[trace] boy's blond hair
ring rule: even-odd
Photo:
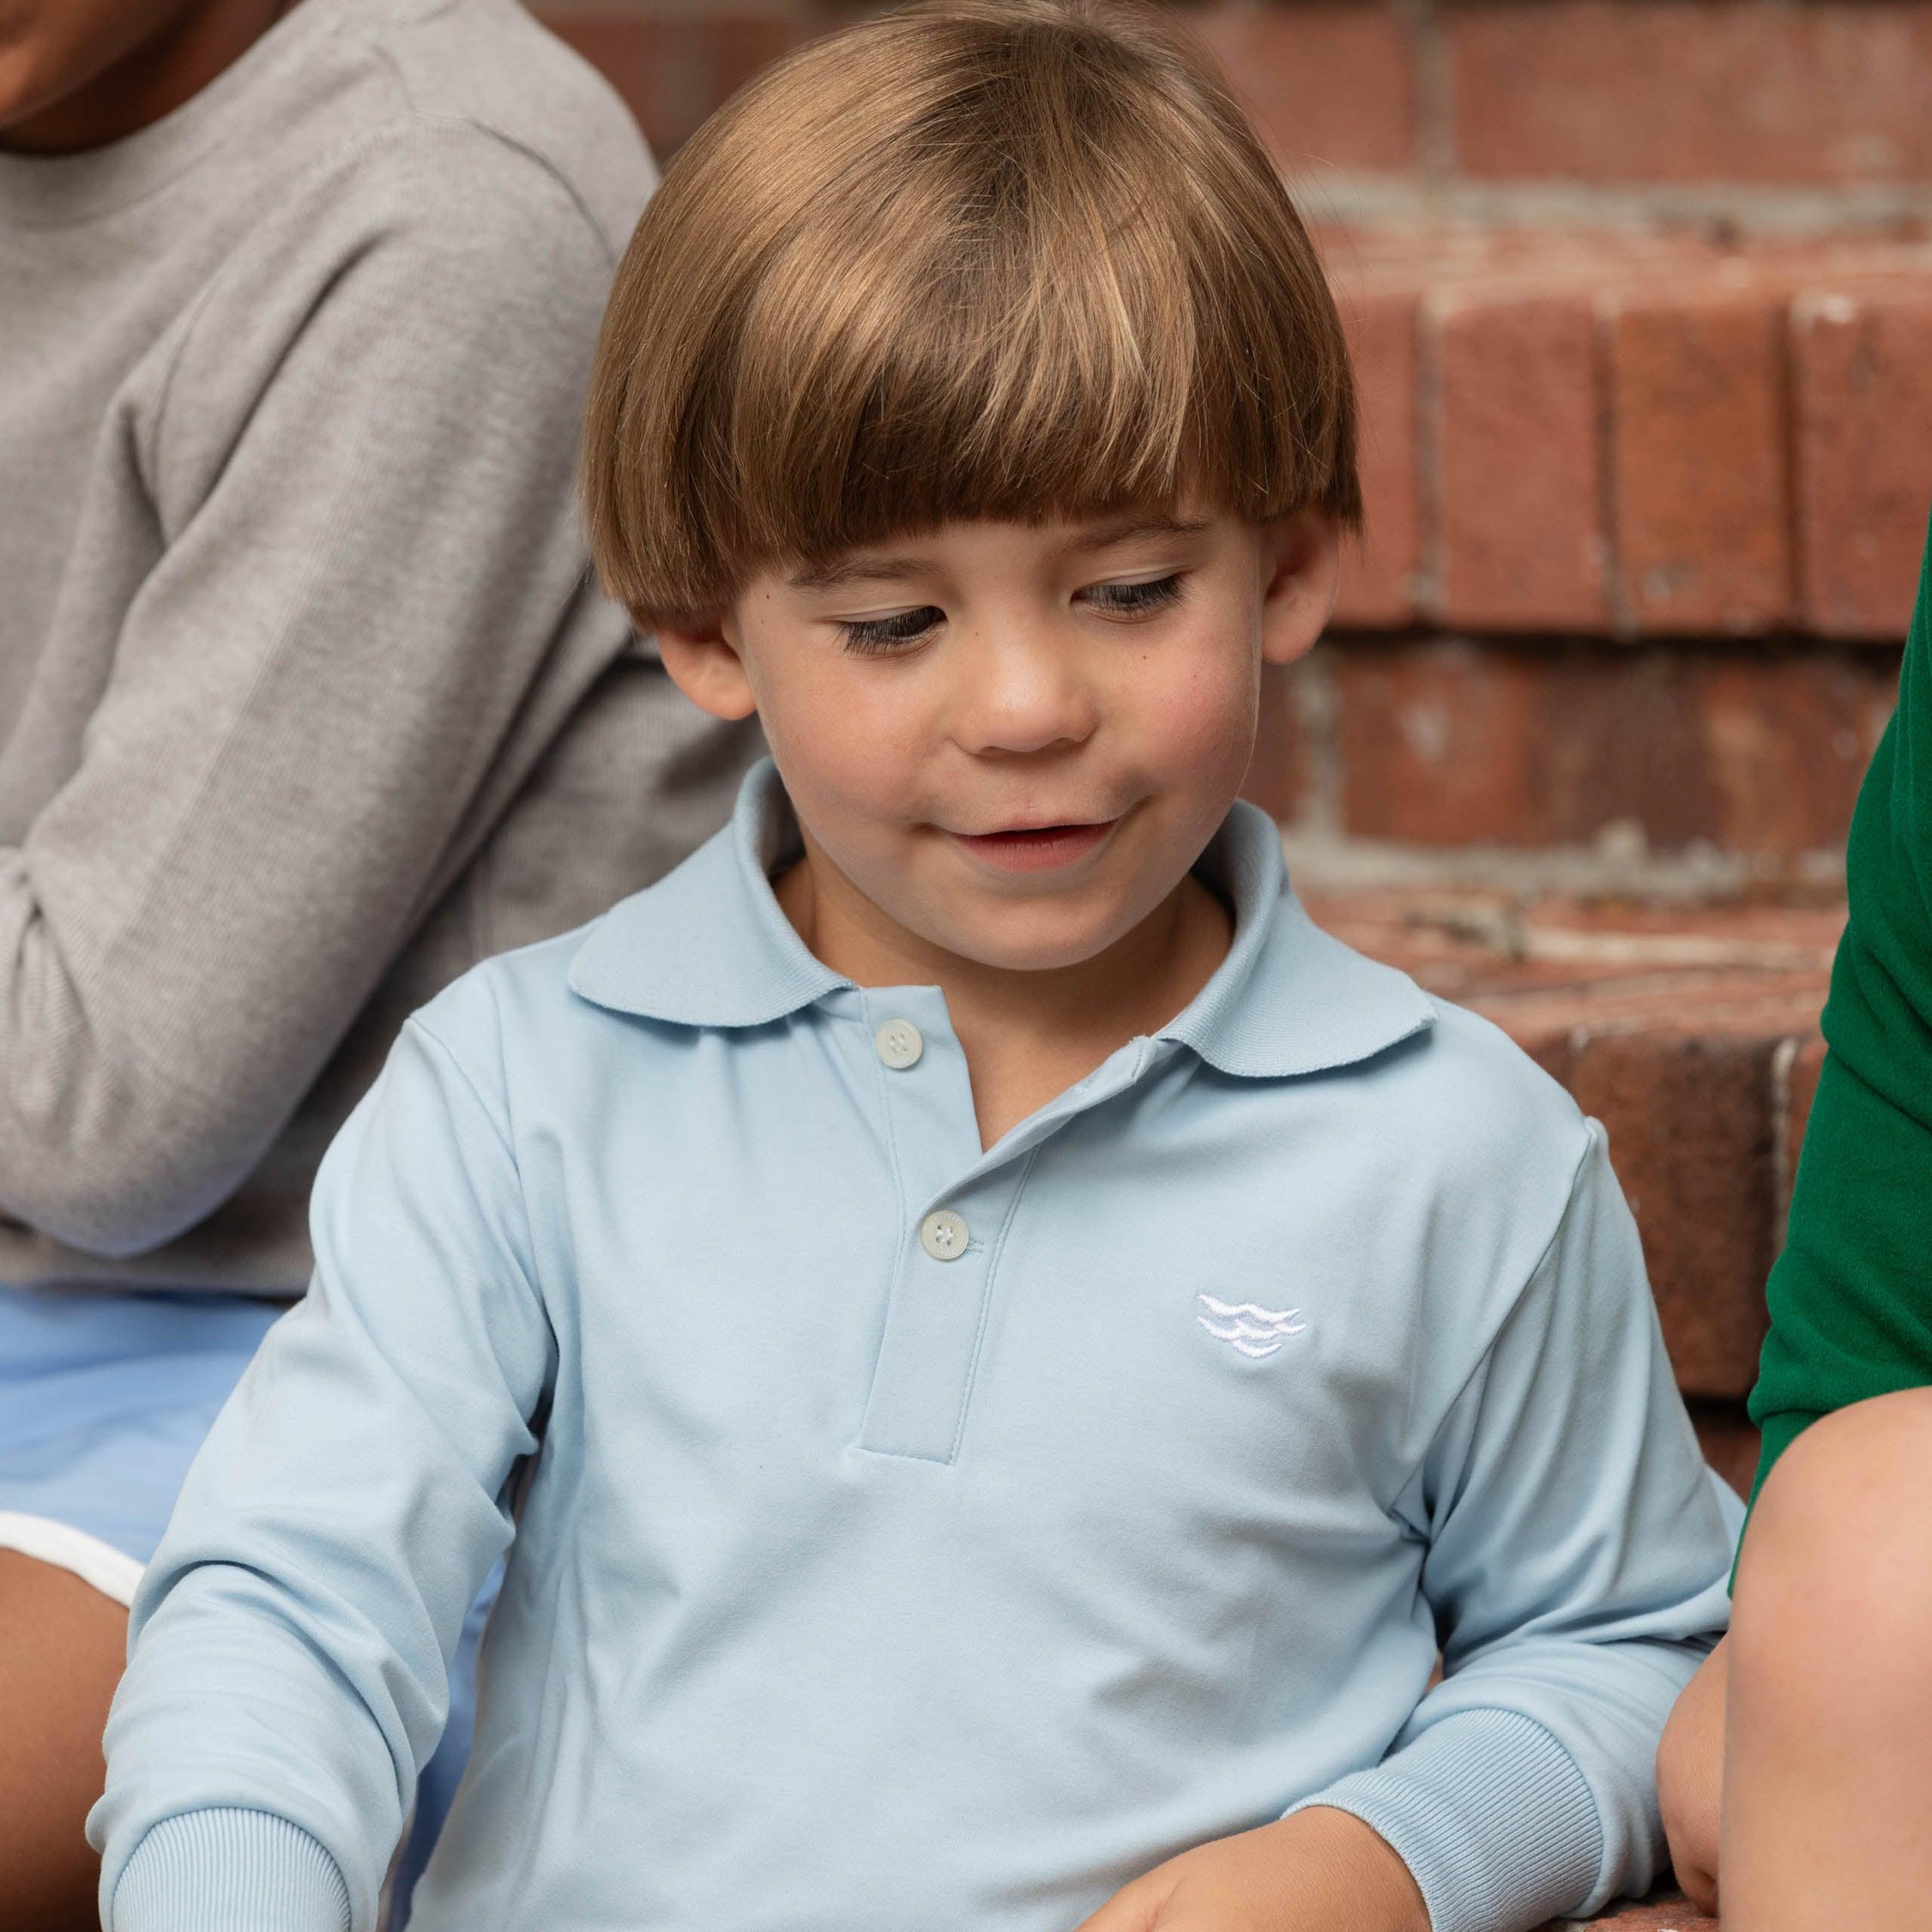
[[[728,606],[753,571],[774,561],[823,563],[842,552],[964,518],[1038,521],[1177,502],[1185,493],[1257,522],[1316,505],[1351,528],[1360,522],[1352,376],[1335,309],[1308,235],[1264,150],[1204,54],[1145,0],[921,0],[806,45],[765,69],[707,120],[672,160],[621,262],[599,340],[587,411],[583,476],[592,553],[605,586],[645,626],[688,620]]]

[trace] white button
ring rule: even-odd
[[[910,1022],[902,1019],[888,1021],[878,1029],[875,1035],[875,1048],[880,1059],[890,1068],[903,1070],[915,1065],[923,1054],[923,1038],[918,1028]]]
[[[948,1261],[958,1258],[965,1252],[971,1234],[965,1220],[953,1211],[941,1209],[928,1214],[920,1225],[920,1240],[927,1253],[938,1260]]]

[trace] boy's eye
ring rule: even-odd
[[[841,622],[838,627],[844,636],[846,650],[861,654],[885,654],[918,641],[944,614],[930,606],[900,613],[884,619]]]
[[[1104,608],[1128,614],[1139,614],[1171,605],[1180,597],[1180,574],[1176,572],[1161,579],[1143,583],[1103,584],[1095,587],[1095,594]]]
[[[882,619],[840,622],[846,650],[860,654],[886,654],[918,642],[944,616],[936,607],[925,606]],[[1176,601],[1181,594],[1180,572],[1158,580],[1137,583],[1106,583],[1094,586],[1091,594],[1103,610],[1129,616],[1143,614]]]

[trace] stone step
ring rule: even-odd
[[[1743,1414],[1765,1327],[1764,1284],[1780,1244],[1794,1165],[1823,1051],[1817,1024],[1844,915],[1842,902],[1766,900],[1690,905],[1521,892],[1481,884],[1345,888],[1331,882],[1303,889],[1311,915],[1345,943],[1408,971],[1429,989],[1470,1008],[1501,1026],[1606,1127],[1612,1160],[1638,1220],[1667,1348],[1712,1461],[1742,1489],[1755,1463],[1755,1438]]]

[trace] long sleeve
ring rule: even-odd
[[[1555,1915],[1592,1912],[1620,1894],[1645,1890],[1665,1855],[1652,1767],[1671,1704],[1727,1621],[1724,1581],[1737,1502],[1708,1470],[1670,1374],[1633,1221],[1610,1165],[1601,1129],[1593,1121],[1555,1237],[1439,1426],[1401,1509],[1427,1546],[1421,1581],[1440,1632],[1446,1676],[1425,1696],[1382,1762],[1297,1804],[1334,1806],[1361,1817],[1404,1858],[1424,1894],[1436,1932],[1520,1932]]]
[[[1930,538],[1903,660],[1898,703],[1860,791],[1847,849],[1848,921],[1836,955],[1822,1026],[1828,1045],[1795,1174],[1785,1244],[1767,1284],[1770,1323],[1749,1408],[1764,1436],[1752,1498],[1789,1442],[1820,1416],[1864,1398],[1932,1382],[1932,541]]]
[[[378,1081],[331,1146],[320,1171],[312,1220],[318,1267],[308,1296],[274,1326],[202,1449],[131,1610],[130,1661],[106,1730],[107,1786],[88,1823],[103,1854],[103,1923],[121,1932],[266,1925],[365,1932],[419,1773],[447,1718],[447,1669],[475,1588],[513,1535],[509,1491],[516,1465],[538,1446],[531,1425],[555,1373],[555,1343],[534,1276],[522,1196],[497,1097],[489,1097],[420,1019],[407,1025]]]
[[[592,680],[626,645],[629,627],[588,584],[571,486],[578,409],[611,263],[604,241],[561,181],[534,157],[472,126],[421,122],[358,149],[235,251],[146,386],[106,425],[69,582],[116,616],[111,668],[91,706],[65,691],[34,694],[5,751],[10,795],[35,791],[35,768],[67,772],[0,860],[0,1211],[91,1254],[134,1254],[168,1241],[223,1201],[275,1139],[392,961]],[[78,747],[52,721],[86,716]],[[152,564],[123,582],[144,543]]]

